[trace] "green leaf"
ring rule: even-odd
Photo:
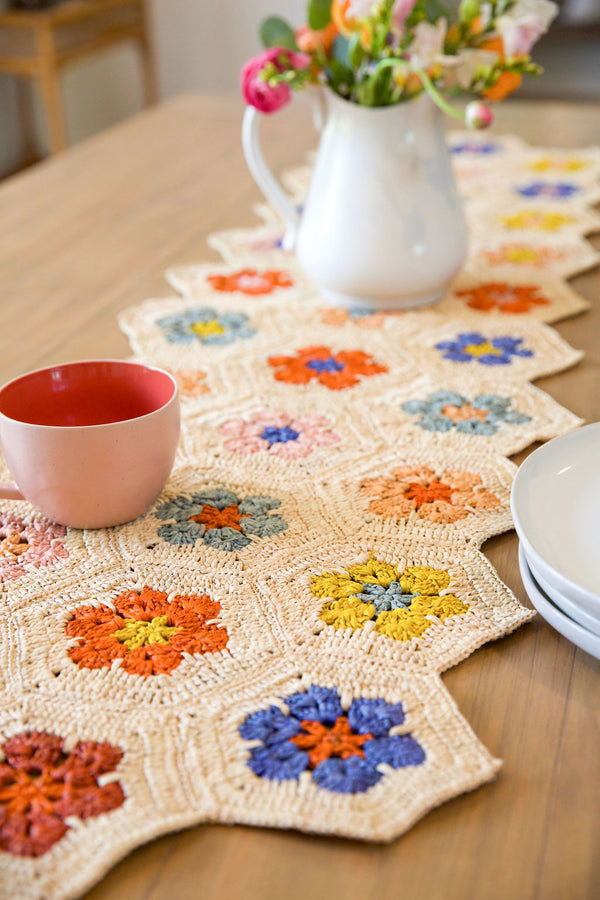
[[[425,0],[424,6],[428,22],[434,23],[443,16],[448,22],[450,19],[450,15],[448,9],[438,0]]]
[[[291,26],[283,19],[275,15],[264,20],[260,27],[260,38],[265,48],[282,47],[292,51],[297,51],[298,49],[295,38],[295,33]]]
[[[349,63],[353,68],[357,69],[365,58],[366,54],[360,42],[360,32],[355,32],[349,40],[347,50],[347,55]]]
[[[347,68],[351,68],[350,53],[350,47],[349,40],[338,34],[334,40],[332,49],[333,53],[333,58],[339,62],[343,66]]]
[[[325,28],[331,21],[331,12],[332,0],[309,0],[308,7],[308,21],[309,27],[313,30],[319,30]]]

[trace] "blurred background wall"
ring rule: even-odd
[[[188,90],[236,91],[240,67],[245,59],[260,49],[257,34],[258,23],[267,15],[277,13],[296,25],[301,24],[305,7],[303,0],[148,0],[157,63],[160,94],[163,99]],[[140,110],[143,101],[139,63],[134,50],[125,44],[65,69],[62,80],[69,140],[75,142]],[[600,101],[600,0],[562,0],[561,25],[554,25],[551,32],[537,47],[534,56],[547,70],[542,79],[530,79],[519,95],[577,98]],[[14,78],[1,75],[0,80],[0,174],[17,165],[21,149]],[[36,116],[37,143],[43,151],[46,141],[40,112]],[[31,85],[34,106],[38,103],[37,90]]]

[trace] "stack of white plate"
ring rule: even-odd
[[[516,529],[520,539],[519,562],[523,583],[530,600],[543,618],[568,640],[600,660],[600,422],[582,428],[552,440],[531,454],[519,468],[512,489],[511,506]]]

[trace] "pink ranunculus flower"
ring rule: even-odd
[[[468,128],[480,130],[489,127],[493,120],[493,114],[489,107],[481,101],[471,101],[467,106],[465,112],[465,120]]]
[[[304,53],[290,51],[284,48],[269,48],[261,54],[248,60],[241,70],[240,81],[242,93],[246,102],[264,113],[273,113],[288,103],[291,98],[291,90],[288,84],[282,83],[271,85],[262,77],[262,72],[268,64],[272,64],[278,72],[283,72],[293,68],[297,70],[307,68],[311,61],[310,57]]]
[[[496,28],[502,39],[505,55],[509,59],[516,57],[528,55],[540,36],[546,32],[550,24],[558,13],[558,5],[550,0],[518,0],[507,13],[499,17],[496,22]]]

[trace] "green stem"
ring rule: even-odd
[[[415,72],[421,80],[426,91],[434,103],[445,113],[453,117],[464,121],[464,114],[452,106],[444,100],[434,86],[427,74],[422,69]]]

